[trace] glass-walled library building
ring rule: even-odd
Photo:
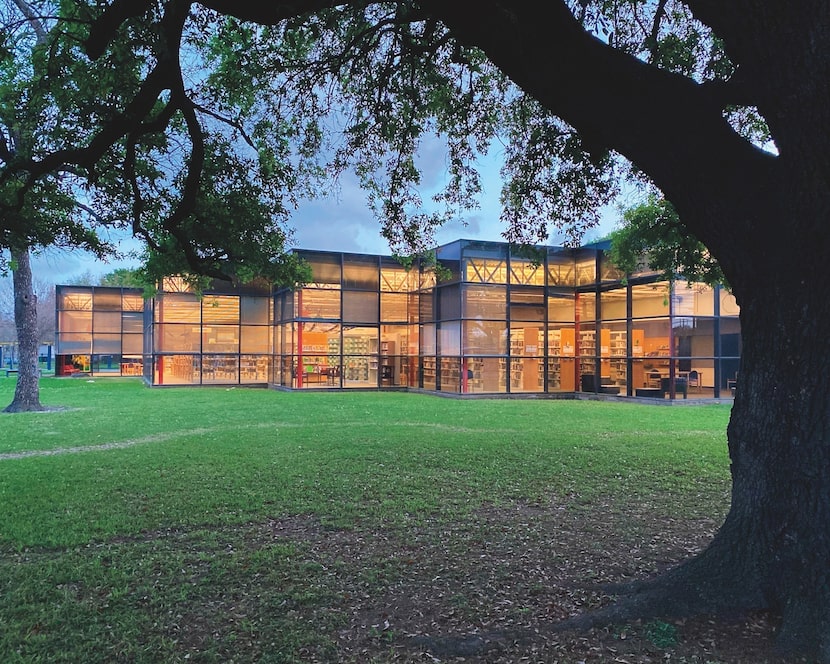
[[[166,280],[156,297],[144,300],[137,290],[59,286],[57,296],[57,348],[59,373],[141,375],[153,385],[211,384],[270,385],[288,389],[417,389],[457,394],[568,395],[582,393],[673,399],[730,397],[738,369],[740,338],[737,304],[726,290],[678,281],[672,284],[647,271],[624,275],[608,262],[601,245],[573,249],[550,247],[518,252],[505,243],[460,240],[436,249],[439,270],[415,263],[408,269],[392,257],[298,250],[311,267],[313,279],[301,289],[270,292],[267,286],[236,288],[218,285],[198,298],[175,279]]]

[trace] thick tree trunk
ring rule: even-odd
[[[777,642],[784,653],[797,653],[821,662],[830,662],[830,445],[830,353],[826,350],[830,331],[830,300],[821,289],[806,287],[801,279],[781,277],[779,284],[757,288],[741,301],[743,350],[735,401],[728,431],[733,486],[730,513],[709,547],[696,557],[653,580],[612,589],[622,595],[617,603],[599,612],[567,622],[561,627],[580,627],[618,622],[637,617],[671,617],[767,610],[782,617]]]
[[[19,350],[19,369],[13,402],[5,408],[5,412],[25,412],[46,410],[41,404],[39,398],[38,349],[39,340],[37,336],[37,302],[34,290],[28,249],[20,250],[13,249],[11,253],[12,261],[15,266],[13,272],[14,305],[15,321]]]

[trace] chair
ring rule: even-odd
[[[698,389],[702,387],[700,373],[696,370],[689,370],[687,377],[688,387],[690,388],[694,387],[694,388]]]

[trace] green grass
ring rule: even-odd
[[[589,512],[599,502],[623,511],[628,500],[649,504],[678,518],[697,517],[722,501],[729,485],[725,436],[729,406],[659,407],[629,403],[527,400],[457,400],[403,393],[287,393],[257,389],[187,388],[148,389],[137,379],[42,379],[42,403],[67,408],[62,411],[0,416],[0,662],[178,661],[188,652],[191,661],[223,661],[234,651],[238,661],[301,661],[309,649],[326,661],[333,644],[326,634],[337,629],[336,613],[320,611],[338,602],[325,582],[332,572],[311,563],[303,539],[261,542],[253,525],[302,514],[331,529],[405,529],[419,523],[464,521],[480,506],[558,501]],[[215,633],[206,624],[197,643],[187,642],[176,623],[199,624],[209,606],[239,607],[239,619]],[[0,401],[10,402],[15,380],[0,379]],[[371,577],[384,573],[381,569],[364,570]]]

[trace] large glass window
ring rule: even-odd
[[[202,315],[204,323],[233,324],[238,324],[240,320],[240,298],[236,296],[224,296],[213,295],[204,297],[203,304]]]
[[[506,393],[506,363],[503,358],[487,357],[469,357],[464,359],[465,367],[462,378],[466,377],[466,382],[462,383],[464,387],[464,391],[470,393]]]
[[[580,322],[592,321],[596,320],[596,294],[592,292],[583,292],[581,293],[577,293],[575,302],[577,315]]]
[[[143,334],[124,334],[122,337],[122,353],[126,355],[140,355],[143,350]]]
[[[714,292],[712,288],[703,284],[678,281],[673,286],[672,302],[673,316],[714,316]]]
[[[93,328],[96,334],[101,333],[120,333],[122,316],[119,311],[95,311],[93,315]]]
[[[466,285],[463,291],[463,317],[469,319],[490,319],[505,320],[507,309],[507,289],[503,286],[480,286]]]
[[[573,293],[551,292],[548,294],[548,322],[568,322],[573,323],[575,319],[575,312],[574,297]]]
[[[230,353],[239,351],[239,325],[202,325],[202,350],[206,353]]]
[[[309,263],[312,271],[312,283],[319,288],[340,288],[341,282],[341,260],[339,254],[302,254],[304,259]]]
[[[154,366],[154,383],[162,385],[173,384],[192,384],[200,382],[201,357],[197,355],[161,355],[155,357]]]
[[[64,333],[83,332],[92,332],[92,315],[91,311],[77,311],[69,310],[60,312],[59,317],[59,330]]]
[[[505,355],[507,351],[507,327],[504,321],[488,321],[466,320],[463,323],[463,355]]]
[[[122,303],[121,292],[119,289],[109,289],[95,288],[93,291],[93,308],[96,310],[120,311]]]
[[[356,290],[379,291],[379,269],[378,258],[375,256],[365,256],[351,255],[345,254],[343,264],[343,288]]]
[[[235,355],[211,355],[207,354],[202,356],[202,384],[220,384],[237,383],[239,379],[239,358]]]
[[[253,325],[267,325],[270,321],[270,299],[265,297],[242,296],[240,299],[240,316],[242,324]]]
[[[669,316],[669,284],[666,282],[657,282],[659,283],[636,285],[632,286],[632,318],[638,318]]]
[[[200,327],[189,324],[169,323],[165,323],[156,325],[154,334],[155,344],[155,352],[198,352],[200,349]]]
[[[408,311],[407,307],[408,303],[409,295],[405,293],[401,293],[381,292],[381,320],[384,322],[408,322]]]
[[[381,267],[380,291],[405,293],[417,289],[417,270],[407,270],[402,266],[398,267],[385,265]]]
[[[377,291],[371,292],[343,291],[343,322],[376,323],[379,321],[379,297]]]
[[[419,304],[418,314],[419,316],[419,320],[423,322],[435,320],[434,293],[433,289],[428,291],[423,291],[418,294]]]
[[[627,315],[627,289],[622,288],[604,291],[600,294],[601,299],[601,315],[604,320],[626,319]]]
[[[379,330],[375,327],[355,327],[343,326],[343,387],[378,387],[378,372]]]
[[[341,292],[337,290],[303,289],[296,296],[298,310],[297,317],[318,319],[335,320],[340,319],[341,315]]]
[[[442,357],[440,361],[440,367],[441,371],[440,378],[440,391],[458,393],[461,391],[461,360],[457,357]]]
[[[122,304],[121,308],[125,311],[132,311],[134,312],[143,311],[144,307],[144,298],[139,294],[126,292],[122,294]]]
[[[172,323],[181,322],[186,322],[199,323],[201,319],[201,306],[197,296],[190,294],[164,293],[157,298],[155,312],[155,318],[156,322]]]
[[[548,286],[572,287],[576,285],[575,261],[571,252],[560,249],[551,249],[548,253]]]
[[[58,308],[62,310],[92,310],[92,292],[90,288],[76,288],[62,287],[58,296]]]
[[[446,320],[460,318],[461,314],[460,289],[460,285],[452,285],[448,286],[443,286],[438,289],[438,294],[440,306],[439,315],[441,320]]]
[[[499,284],[506,284],[508,280],[508,271],[506,259],[486,258],[468,258],[465,262],[464,281],[472,283]]]
[[[245,325],[241,327],[240,351],[243,353],[268,353],[270,349],[270,327],[266,326],[258,326]]]
[[[121,315],[121,319],[122,331],[125,333],[143,333],[143,312],[131,311],[124,311]]]
[[[120,333],[117,334],[95,333],[93,337],[93,345],[92,352],[98,354],[111,354],[120,355],[122,350],[121,345],[121,337]]]
[[[458,320],[451,322],[444,322],[439,324],[438,333],[438,354],[442,356],[460,355],[461,350],[460,337],[461,324]]]

